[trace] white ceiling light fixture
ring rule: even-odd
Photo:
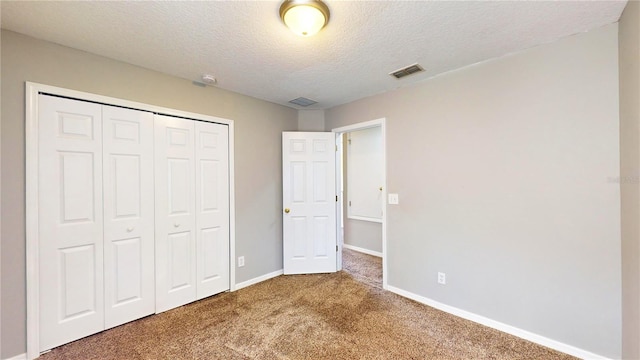
[[[285,0],[280,7],[280,16],[285,25],[298,35],[307,37],[316,34],[328,23],[330,15],[329,9],[326,4],[319,0]]]

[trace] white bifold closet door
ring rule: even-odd
[[[104,226],[105,328],[110,328],[153,313],[155,309],[154,242],[154,191],[152,185],[154,181],[153,132],[153,113],[103,105],[103,144]]]
[[[187,120],[165,116],[155,115],[155,164],[156,180],[155,184],[156,200],[156,219],[155,223],[156,243],[156,311],[161,312],[189,302],[196,298],[195,245],[195,183],[194,179],[195,147],[194,122]]]
[[[156,312],[161,312],[229,289],[229,210],[228,155],[228,126],[159,115],[155,115],[156,224]]]
[[[145,316],[170,309],[229,289],[229,159],[228,126],[153,114],[153,113],[39,94],[38,123],[38,254],[39,348],[43,351]]]
[[[38,207],[39,229],[39,283],[40,315],[40,345],[41,351],[72,341],[104,329],[103,237],[102,168],[102,126],[100,105],[40,95],[39,102],[39,202]]]
[[[229,289],[229,241],[230,235],[229,212],[229,181],[228,126],[225,125],[195,121],[196,149],[196,249],[197,256],[196,261],[197,300],[225,291]]]
[[[38,180],[39,268],[40,351],[46,350],[154,312],[153,233],[154,216],[152,179],[153,155],[153,115],[145,112],[108,107],[93,103],[40,95],[39,100]]]

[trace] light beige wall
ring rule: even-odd
[[[631,1],[627,4],[619,23],[620,121],[621,167],[620,181],[621,185],[622,224],[622,351],[624,359],[640,359],[640,1]]]
[[[2,330],[2,359],[26,352],[25,307],[25,198],[24,81],[30,81],[171,108],[231,119],[235,121],[236,255],[245,255],[246,267],[236,269],[236,281],[241,282],[282,269],[281,164],[281,131],[297,130],[297,110],[211,87],[205,88],[194,86],[191,82],[102,57],[60,46],[3,30],[1,46],[2,106],[1,114],[2,212],[2,272],[1,316]]]
[[[620,173],[617,23],[595,30],[440,76],[415,85],[327,110],[325,114],[326,129],[384,117],[387,121],[387,191],[400,195],[400,204],[388,207],[387,239],[388,285],[613,359],[621,357],[620,187],[614,180]],[[438,271],[447,273],[447,286],[437,285]]]
[[[316,110],[306,110],[302,109],[298,111],[298,130],[301,131],[312,131],[310,132],[324,131],[324,110],[320,109]]]

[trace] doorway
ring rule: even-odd
[[[359,268],[371,271],[377,259],[365,258],[369,256],[381,257],[382,269],[382,288],[387,289],[387,262],[386,215],[387,211],[386,160],[386,133],[385,125],[386,119],[382,118],[374,120],[332,129],[336,139],[336,182],[340,200],[336,204],[336,211],[338,218],[336,229],[339,246],[337,269],[342,271],[346,265],[352,266],[360,261],[367,261]],[[375,180],[380,184],[369,190],[369,194],[358,195],[357,204],[353,201],[349,205],[350,197],[344,185],[349,183],[349,171],[345,171],[344,158],[347,153],[349,144],[349,135],[364,135],[367,130],[378,130],[379,162],[381,166],[379,180]],[[364,238],[376,237],[381,240],[381,246],[375,248],[365,240],[349,241],[356,234],[362,234]],[[376,198],[379,199],[380,213],[379,217],[372,208]],[[370,150],[369,145],[360,147],[362,151],[366,152]],[[369,187],[373,186],[371,182],[363,186]],[[368,206],[358,206],[368,202]],[[364,279],[371,279],[371,276],[365,276]],[[350,271],[357,271],[351,267]],[[348,197],[345,197],[345,189]]]

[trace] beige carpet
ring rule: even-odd
[[[347,249],[343,249],[343,270],[351,275],[356,281],[382,289],[382,259],[380,258]]]
[[[151,316],[54,349],[40,358],[45,360],[64,359],[570,359],[571,357],[500,332],[453,316],[382,290],[380,286],[381,272],[380,259],[346,250],[344,256],[345,271],[333,274],[281,276],[235,292],[222,294],[157,315]]]

